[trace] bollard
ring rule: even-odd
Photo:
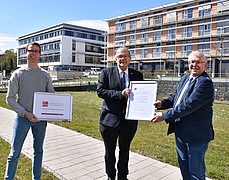
[[[94,93],[96,91],[97,87],[96,82],[94,82]]]
[[[88,92],[90,92],[90,82],[88,82]]]

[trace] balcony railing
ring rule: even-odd
[[[161,57],[161,52],[153,52],[152,56],[153,58],[157,58]]]
[[[163,19],[154,19],[153,21],[153,25],[161,25],[163,23]]]
[[[174,51],[166,51],[166,57],[169,58],[174,58],[176,56],[176,52]]]
[[[187,58],[188,56],[192,51],[193,50],[188,50],[190,51],[182,51],[181,53],[181,57]]]
[[[148,58],[148,53],[146,54],[140,54],[140,58]]]
[[[141,38],[140,42],[143,43],[148,42],[148,38],[149,40],[148,36],[147,38]]]

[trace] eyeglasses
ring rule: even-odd
[[[124,59],[131,57],[130,56],[124,55],[120,55],[116,57],[119,59],[125,58]]]
[[[37,54],[41,52],[38,50],[27,50],[27,52],[32,53],[34,53]]]
[[[195,64],[199,65],[203,63],[207,63],[204,61],[199,61],[191,60],[187,63],[194,65]]]

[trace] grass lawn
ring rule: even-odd
[[[26,180],[31,179],[32,175],[32,164],[31,160],[22,154],[18,163],[18,167],[17,172],[15,178],[15,180]],[[0,179],[3,179],[5,171],[7,158],[10,150],[10,144],[5,141],[1,138],[0,139],[0,170],[1,168],[0,175]],[[41,178],[43,180],[59,180],[53,174],[48,172],[45,170],[41,171],[43,172]]]
[[[215,102],[213,107],[214,111],[213,123],[215,131],[215,138],[210,144],[206,156],[207,176],[213,179],[222,180],[229,179],[229,134],[228,130],[229,124],[229,116],[228,118],[229,107],[226,102]],[[167,125],[163,122],[155,124],[147,121],[139,121],[139,127],[131,146],[131,150],[146,156],[168,163],[172,165],[178,166],[176,153],[175,146],[174,135],[166,136],[167,129]],[[98,98],[96,92],[62,92],[65,93],[69,93],[73,94],[73,119],[71,123],[51,122],[56,124],[99,139],[101,139],[101,136],[99,132],[99,116],[102,100]],[[5,151],[0,151],[0,164],[5,164],[6,160],[9,150],[9,145]],[[0,94],[0,106],[9,107],[4,103],[5,97],[5,93]],[[24,167],[25,171],[29,172],[31,165],[23,162]],[[46,173],[43,173],[43,176],[46,176]]]

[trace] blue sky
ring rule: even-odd
[[[107,30],[108,26],[104,20],[114,17],[130,13],[171,3],[180,1],[178,0],[144,0],[140,1],[132,0],[117,0],[113,1],[107,0],[49,0],[18,0],[12,1],[0,0],[0,54],[5,52],[5,50],[11,49],[15,49],[18,45],[16,39],[20,36],[58,24],[63,22],[68,23],[89,27],[105,30]]]

